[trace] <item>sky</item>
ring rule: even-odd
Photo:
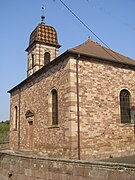
[[[76,19],[62,4],[60,0],[0,0],[0,121],[4,121],[10,119],[10,95],[6,92],[25,79],[27,76],[27,52],[24,51],[28,46],[29,41],[29,37],[31,33],[34,29],[41,21],[42,9],[43,4],[45,8],[45,23],[52,26],[56,29],[58,37],[59,44],[63,46],[59,49],[59,54],[61,54],[68,49],[87,41],[88,37],[90,37],[95,41],[102,44],[99,40]],[[95,34],[113,50],[118,52],[135,60],[135,0],[61,0],[95,33]]]

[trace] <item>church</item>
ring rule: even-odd
[[[69,49],[60,55],[58,53],[60,46],[58,42],[57,33],[54,28],[45,24],[44,19],[43,15],[41,22],[31,33],[27,50],[28,55],[27,78],[14,87],[9,91],[10,95],[10,149],[13,151],[29,152],[42,154],[48,157],[52,157],[72,159],[91,160],[95,160],[134,154],[135,152],[135,128],[134,124],[135,120],[135,61],[101,45],[89,38],[87,41],[73,48]]]

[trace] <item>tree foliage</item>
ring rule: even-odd
[[[5,121],[0,122],[0,143],[4,142],[9,141],[9,136],[10,128],[10,124],[9,120]]]

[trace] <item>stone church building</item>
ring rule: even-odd
[[[14,151],[23,151],[44,154],[45,156],[87,160],[100,159],[119,156],[130,155],[135,153],[135,128],[134,124],[135,118],[135,61],[118,53],[104,47],[90,39],[80,45],[66,51],[58,57],[58,51],[60,47],[58,42],[56,30],[52,27],[45,24],[43,16],[42,21],[34,30],[30,36],[29,45],[26,50],[28,54],[28,59],[27,78],[9,91],[11,97],[10,114],[10,149]]]

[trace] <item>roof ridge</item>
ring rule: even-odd
[[[88,37],[88,39],[84,42],[81,44],[67,50],[71,50],[84,46],[86,44],[91,42],[96,44],[100,46],[102,46],[102,45],[95,41],[90,37]],[[103,45],[103,47],[104,47],[104,46]]]
[[[127,57],[127,56],[115,51],[115,50],[110,49],[112,48],[106,47],[102,45],[98,42],[94,41],[90,38],[89,37],[87,41],[92,42],[96,44],[104,49],[108,50],[106,51],[111,51],[113,54],[112,53],[112,57],[114,53],[115,56],[118,56],[119,59],[120,61],[121,57],[119,57],[120,56],[128,58],[130,60],[134,60],[134,59]],[[115,57],[116,58],[117,60],[117,57]],[[108,53],[109,53],[110,52],[108,52]]]
[[[110,48],[104,46],[98,43],[98,45],[102,47],[102,48],[106,48],[105,49],[110,51],[113,52],[114,55],[115,53],[116,57],[117,55],[116,60],[117,58],[118,57],[120,59],[122,58],[120,57],[119,56],[125,57],[123,58],[128,58],[130,60],[135,60],[131,58],[130,58],[125,55],[123,55],[123,54],[116,51]]]
[[[135,64],[135,59],[127,57],[128,56],[123,55],[123,54],[111,49],[111,48],[104,46],[98,42],[95,41],[89,37],[85,42],[68,50],[72,52],[76,52],[89,55],[92,56],[96,56],[102,58],[102,57],[107,59],[111,59],[119,62],[126,62]]]
[[[94,41],[89,37],[88,37],[87,41],[86,41],[81,44],[67,50],[71,50],[81,47],[86,44],[90,41]]]

